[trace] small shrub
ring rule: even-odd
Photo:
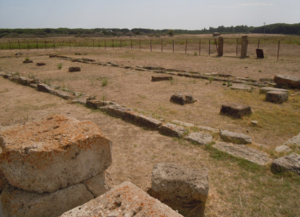
[[[61,63],[60,62],[57,66],[58,69],[60,70],[62,68],[63,64]]]
[[[19,72],[15,72],[14,71],[13,76],[20,76],[20,73]]]
[[[211,82],[215,79],[213,77],[209,77],[209,79],[208,77],[209,83],[213,83]]]
[[[197,56],[199,54],[196,52],[194,52],[194,56]]]
[[[104,78],[102,81],[102,86],[104,87],[108,85],[108,81],[107,78]]]
[[[26,56],[25,61],[29,61],[31,60],[27,57]]]

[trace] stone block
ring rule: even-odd
[[[158,120],[144,115],[138,114],[136,117],[135,122],[138,126],[145,127],[149,129],[156,130],[162,125],[162,122]]]
[[[105,101],[97,100],[86,100],[86,105],[91,108],[98,109],[100,107],[106,106],[108,105]]]
[[[217,143],[218,144],[213,145],[213,147],[220,151],[224,152],[233,156],[236,157],[244,159],[256,164],[263,166],[271,162],[271,160],[267,154],[263,152],[257,150],[253,148],[249,147],[245,145],[238,145],[221,142]]]
[[[123,182],[122,184],[115,187],[106,193],[80,206],[66,212],[60,217],[74,217],[83,216],[88,217],[101,216],[122,217],[143,216],[156,217],[160,216],[171,217],[182,217],[182,216],[164,204],[148,195],[148,194],[129,182]]]
[[[194,169],[179,165],[170,163],[160,163],[155,165],[154,166],[152,171],[151,186],[150,195],[165,203],[172,207],[170,208],[176,209],[178,206],[181,207],[192,204],[196,206],[202,204],[203,210],[204,212],[205,203],[208,197],[209,187],[208,170],[205,168],[198,169]]]
[[[67,211],[85,203],[89,201],[95,197],[91,194],[84,184],[77,184],[57,191],[52,193],[45,193],[41,194],[37,193],[24,191],[13,187],[9,186],[5,189],[1,195],[1,199],[3,212],[3,217],[21,217],[25,216],[40,217],[55,217],[60,215]]]
[[[280,88],[268,87],[263,87],[259,89],[259,93],[261,94],[265,94],[270,91],[277,91],[284,92],[288,93],[288,91],[289,90]]]
[[[79,67],[69,67],[69,72],[74,72],[81,71],[81,68]]]
[[[250,92],[252,88],[251,87],[251,86],[243,84],[233,84],[230,88],[230,89],[235,90],[239,90],[246,91]]]
[[[295,153],[290,154],[290,155],[279,158],[276,159],[272,162],[271,167],[272,172],[279,172],[287,170],[290,171],[294,172],[299,175],[300,175],[300,155],[299,155]]]
[[[32,63],[34,62],[30,60],[27,60],[23,61],[23,63]]]
[[[269,102],[278,103],[280,104],[287,101],[288,99],[288,94],[287,92],[277,91],[270,91],[266,93],[266,101]]]
[[[38,84],[37,87],[38,91],[49,93],[52,93],[53,91],[53,89],[49,86],[47,84],[41,83],[42,84]]]
[[[97,197],[105,193],[110,190],[110,189],[106,183],[105,177],[105,173],[103,172],[89,179],[84,181],[83,184],[85,184],[87,188],[94,196],[95,197]]]
[[[106,112],[110,115],[116,117],[123,118],[125,116],[125,112],[127,111],[131,111],[131,109],[129,109],[124,106],[118,105],[120,104],[114,104],[116,105],[111,105],[99,108],[102,110]]]
[[[186,102],[185,97],[181,94],[174,94],[176,95],[172,95],[170,99],[170,101],[177,104],[184,105]]]
[[[232,132],[225,130],[220,130],[220,136],[223,141],[230,142],[238,144],[250,144],[252,143],[252,139],[247,135],[239,133]]]
[[[46,64],[42,62],[40,63],[36,63],[36,66],[42,66],[46,65]]]
[[[29,85],[35,81],[32,79],[30,79],[26,77],[20,76],[18,80],[19,83],[23,85]]]
[[[161,134],[173,137],[177,137],[179,138],[183,136],[183,134],[187,131],[182,127],[178,126],[174,124],[169,123],[165,123],[167,124],[163,124],[160,128],[159,126],[159,131]]]
[[[111,142],[94,123],[87,121],[82,122],[62,115],[54,115],[44,119],[32,122],[28,122],[24,125],[15,125],[10,128],[0,132],[0,146],[3,152],[0,156],[0,168],[8,181],[12,186],[20,188],[27,191],[32,191],[40,193],[45,192],[53,192],[61,188],[76,184],[92,177],[106,170],[112,164],[111,147]]]
[[[68,92],[60,90],[52,90],[51,93],[53,93],[55,95],[67,100],[68,99],[73,99],[74,97],[74,95]]]
[[[230,116],[236,118],[242,118],[242,117],[247,115],[251,115],[252,113],[251,107],[246,105],[241,105],[234,103],[225,103],[227,104],[223,104],[220,111],[221,114]]]
[[[256,49],[256,52],[257,58],[264,58],[264,53],[262,49]]]
[[[184,138],[189,141],[194,142],[201,145],[206,145],[212,141],[213,141],[213,137],[211,135],[200,132],[193,132],[195,133],[190,133],[189,135]]]
[[[275,151],[279,153],[284,152],[288,152],[292,150],[286,145],[282,145],[277,147],[276,146]]]
[[[152,76],[152,80],[150,81],[154,82],[159,81],[163,81],[167,80],[168,81],[173,79],[173,77],[171,76]]]
[[[277,75],[274,77],[274,81],[278,86],[282,86],[292,88],[300,88],[300,78],[288,75]]]
[[[288,145],[292,145],[299,146],[300,148],[300,132],[298,135],[293,137],[283,144]]]

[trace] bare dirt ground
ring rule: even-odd
[[[288,103],[278,105],[264,102],[264,96],[258,94],[258,89],[248,92],[234,91],[216,81],[211,82],[182,77],[174,77],[174,81],[150,82],[152,73],[148,71],[141,72],[106,66],[98,66],[72,62],[49,57],[44,55],[52,53],[75,57],[74,52],[89,53],[83,57],[95,59],[102,62],[108,61],[131,66],[142,65],[146,66],[150,65],[190,71],[198,71],[202,73],[215,72],[244,77],[258,78],[265,77],[271,78],[278,73],[293,75],[299,75],[299,62],[296,57],[284,57],[277,62],[275,56],[260,61],[253,58],[243,59],[228,57],[218,58],[214,57],[152,52],[154,53],[123,50],[64,49],[53,51],[21,51],[25,56],[18,58],[0,58],[0,68],[27,76],[31,75],[40,78],[48,83],[95,96],[99,99],[114,100],[121,104],[158,118],[162,118],[167,121],[178,120],[221,129],[225,129],[250,135],[256,143],[267,144],[269,151],[299,133],[300,125],[299,119],[300,97],[297,90],[292,90]],[[209,170],[210,188],[208,200],[206,207],[206,216],[296,216],[300,215],[299,200],[299,178],[292,175],[288,176],[274,175],[270,172],[268,167],[259,167],[217,152],[209,147],[202,147],[193,145],[185,141],[162,136],[157,132],[146,130],[77,104],[72,104],[55,96],[46,93],[42,93],[4,79],[0,77],[0,124],[4,126],[14,124],[20,124],[54,114],[64,114],[80,120],[92,120],[113,142],[113,165],[109,168],[108,179],[111,184],[115,185],[127,180],[146,190],[150,187],[151,171],[154,164],[161,162],[172,162],[195,168],[206,166]],[[253,108],[254,114],[241,120],[233,119],[219,115],[220,105],[224,102],[234,102],[248,104]],[[181,106],[170,103],[169,98],[173,93],[192,94],[198,101],[192,105]],[[71,73],[67,71],[70,66],[81,66],[81,72]],[[1,51],[0,56],[14,56],[13,52]],[[256,120],[260,123],[258,127],[251,127],[250,120]],[[22,62],[28,56],[35,64],[24,64]],[[46,66],[39,67],[35,66],[36,62],[45,62]],[[107,87],[101,84],[105,78],[108,82]],[[64,64],[60,71],[56,66],[60,63]]]

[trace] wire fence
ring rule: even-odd
[[[113,50],[140,50],[152,52],[183,53],[197,55],[216,55],[218,47],[218,39],[214,38],[205,38],[175,39],[165,39],[153,38],[131,39],[107,38],[95,39],[86,38],[82,39],[20,39],[4,40],[0,41],[0,50],[8,50],[12,51],[21,50],[38,50],[42,49],[47,50],[78,49],[81,48],[90,49]],[[280,44],[280,40],[262,40],[255,38],[248,38],[248,51],[247,55],[256,55],[256,49],[258,48],[263,49],[266,56],[277,56],[279,51],[281,56],[293,56],[300,57],[300,44],[284,43],[284,42]],[[224,38],[223,56],[235,56],[240,55],[241,49],[241,39],[231,38]]]

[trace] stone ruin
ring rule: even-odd
[[[42,62],[40,63],[36,63],[36,66],[42,66],[46,65],[46,64]]]
[[[245,105],[241,105],[234,103],[225,103],[227,104],[223,104],[221,107],[220,113],[224,115],[230,116],[236,118],[242,118],[243,116],[250,115],[252,114],[252,110],[250,106]]]
[[[170,101],[174,103],[182,105],[189,104],[196,102],[198,100],[194,100],[193,96],[189,95],[175,94],[171,96]]]
[[[4,216],[56,216],[60,215],[64,212],[82,204],[106,192],[108,189],[105,183],[105,177],[104,172],[112,164],[111,147],[112,143],[100,130],[95,124],[89,121],[85,121],[81,122],[61,115],[55,115],[38,121],[32,122],[21,125],[12,126],[0,131],[0,146],[2,150],[0,157],[0,168],[9,184],[7,184],[1,195],[2,208]]]
[[[81,71],[81,68],[79,67],[69,67],[69,72],[74,72]]]

